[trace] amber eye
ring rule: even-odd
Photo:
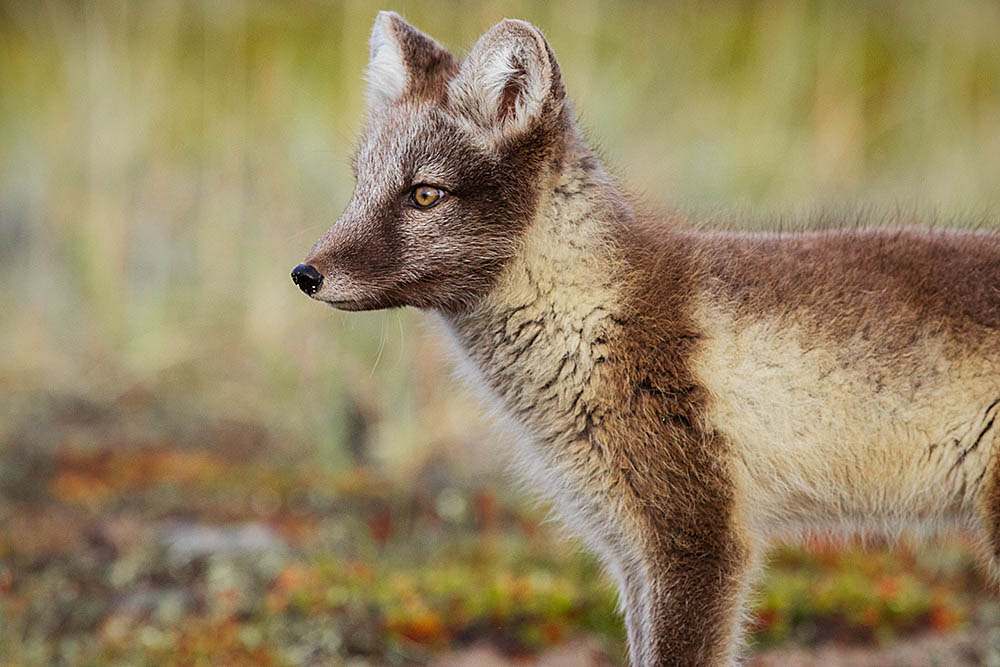
[[[442,200],[444,196],[444,191],[439,188],[427,185],[416,185],[411,192],[411,199],[416,206],[420,208],[430,208],[434,206]]]

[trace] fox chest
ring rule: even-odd
[[[545,484],[548,491],[563,490],[564,494],[579,495],[598,491],[593,481],[607,479],[603,444],[610,415],[616,408],[611,385],[614,352],[610,342],[615,334],[609,325],[614,326],[603,311],[590,310],[582,317],[561,319],[523,308],[506,318],[502,325],[479,331],[453,330],[451,334],[458,351],[459,371],[474,388],[504,430],[513,436],[518,454],[518,468],[534,483]]]

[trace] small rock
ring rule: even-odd
[[[274,531],[264,524],[253,522],[228,526],[219,526],[186,522],[169,524],[163,531],[159,541],[166,547],[168,559],[175,565],[182,565],[198,558],[221,554],[226,555],[234,555],[242,553],[284,551],[287,545]]]

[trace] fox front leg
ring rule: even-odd
[[[621,588],[631,663],[635,667],[726,667],[736,664],[741,640],[742,608],[753,566],[753,550],[735,538],[724,539],[697,539],[681,548],[666,548],[627,574]]]

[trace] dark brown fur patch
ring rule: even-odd
[[[617,415],[621,452],[629,473],[635,504],[649,528],[649,555],[665,576],[653,586],[652,644],[649,665],[719,665],[731,643],[732,617],[740,583],[749,566],[749,548],[736,526],[733,482],[727,463],[732,453],[722,436],[706,427],[703,417],[707,396],[688,365],[702,337],[691,319],[693,291],[698,269],[694,259],[682,245],[662,246],[631,218],[623,220],[631,232],[620,236],[631,265],[628,306],[617,346],[620,362],[616,392],[623,404]]]
[[[871,351],[887,354],[910,345],[915,337],[929,333],[944,333],[965,344],[990,335],[1000,344],[1000,235],[979,232],[935,231],[913,228],[882,229],[876,228],[778,234],[709,233],[684,235],[679,241],[689,246],[704,268],[704,285],[716,299],[736,305],[741,312],[755,314],[764,312],[787,316],[839,341],[858,336],[874,346]]]

